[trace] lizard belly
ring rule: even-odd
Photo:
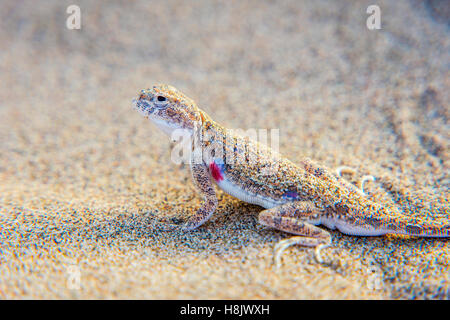
[[[224,178],[224,179],[220,181],[216,181],[217,185],[224,191],[228,194],[239,199],[240,200],[249,203],[261,206],[267,209],[272,208],[283,203],[283,202],[276,201],[272,199],[264,197],[260,195],[252,193],[235,184],[228,180],[229,179]]]
[[[348,235],[363,236],[376,236],[383,235],[390,232],[382,229],[376,229],[370,226],[365,226],[353,225],[349,224],[344,221],[336,221],[335,224],[336,228],[341,232]]]
[[[366,226],[353,225],[341,220],[337,220],[333,218],[323,218],[313,221],[308,221],[315,225],[322,225],[332,230],[337,229],[344,234],[358,236],[376,236],[383,235],[390,232],[382,229],[376,229],[370,226],[366,227]]]
[[[218,186],[224,191],[228,194],[239,199],[240,200],[249,203],[261,206],[267,209],[283,204],[286,201],[278,201],[264,196],[256,193],[251,192],[227,178],[226,174],[221,170],[220,166],[213,162],[209,166],[211,176]]]

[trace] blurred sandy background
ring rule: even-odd
[[[345,176],[354,181],[369,173],[379,180],[366,186],[371,196],[380,201],[395,202],[409,215],[432,220],[449,218],[449,8],[445,1],[32,1],[0,1],[0,298],[256,298],[293,299],[449,298],[449,241],[400,237],[357,238],[333,232],[333,247],[325,251],[328,258],[337,260],[335,269],[315,264],[310,250],[293,246],[284,256],[284,267],[278,272],[272,264],[272,248],[285,234],[257,225],[258,206],[247,205],[220,192],[220,207],[209,222],[197,230],[186,234],[161,232],[155,220],[191,214],[200,203],[187,168],[170,162],[170,139],[131,108],[131,101],[141,89],[161,81],[175,86],[190,96],[217,121],[230,128],[280,128],[280,151],[293,161],[307,155],[332,168],[344,165],[358,169],[357,176]],[[380,5],[382,30],[369,31],[366,27],[366,7],[371,4]],[[82,30],[66,29],[66,7],[71,4],[81,6]],[[379,290],[370,290],[376,279],[381,279]]]

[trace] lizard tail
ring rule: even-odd
[[[394,233],[398,234],[402,234],[411,236],[426,237],[443,238],[450,237],[450,222],[443,223],[439,223],[431,224],[419,219],[413,219],[410,217],[403,215],[400,217],[396,217],[392,222],[391,226],[394,225]]]
[[[447,219],[443,221],[442,220],[431,223],[416,217],[405,215],[398,207],[382,207],[372,204],[371,203],[370,209],[366,207],[364,219],[377,229],[383,230],[385,233],[398,234],[421,237],[444,238],[450,238],[450,220]],[[370,211],[373,214],[369,214]]]
[[[423,224],[418,225],[408,224],[410,225],[406,225],[404,234],[413,236],[426,237],[432,237],[441,238],[450,237],[450,224],[448,225],[439,226],[431,225],[421,225]]]

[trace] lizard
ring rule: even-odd
[[[216,122],[190,98],[172,86],[164,84],[159,84],[147,89],[141,90],[138,98],[133,100],[133,107],[167,134],[171,135],[177,129],[186,131],[191,151],[189,161],[193,184],[204,199],[201,207],[180,226],[173,226],[185,231],[196,229],[207,221],[216,210],[218,203],[214,184],[230,195],[245,202],[258,205],[264,208],[258,215],[258,222],[262,225],[295,235],[289,238],[279,241],[275,247],[275,259],[278,265],[282,251],[293,245],[297,245],[315,248],[315,258],[320,263],[325,263],[321,255],[321,250],[331,245],[331,234],[319,224],[332,230],[337,229],[344,234],[356,236],[378,236],[388,234],[398,234],[421,237],[450,237],[450,223],[430,224],[420,219],[406,215],[397,207],[378,203],[369,199],[363,191],[337,174],[333,174],[330,170],[308,158],[304,158],[295,164],[263,144],[245,137],[225,128]]]

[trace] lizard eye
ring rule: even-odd
[[[166,99],[164,96],[158,96],[157,99],[159,102],[163,102],[167,100]]]

